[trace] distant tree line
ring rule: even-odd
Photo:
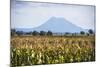
[[[44,36],[45,35],[52,36],[54,34],[50,31],[46,32],[44,31],[36,32],[38,31],[33,31],[32,34],[33,35],[37,36],[36,35]]]
[[[17,31],[15,29],[11,29],[11,36],[17,36],[15,35],[19,36],[23,35],[27,35],[40,36],[53,36],[54,34],[52,31],[49,31],[45,32],[47,31],[42,31],[38,32],[38,31],[29,32]],[[65,36],[70,35],[75,36],[79,34],[80,35],[87,35],[87,36],[95,34],[93,33],[95,32],[91,29],[89,29],[88,32],[80,31],[80,33],[73,33],[67,32],[62,35],[62,34],[59,35]],[[55,34],[55,35],[56,35],[57,34]]]
[[[38,31],[29,32],[17,31],[14,29],[12,29],[11,32],[11,36],[15,36],[15,35],[19,36],[24,35],[28,35],[39,36],[37,35],[42,36],[47,36],[45,35],[49,36],[52,36],[54,34],[50,31],[47,32],[43,31],[38,32]]]
[[[81,36],[82,35],[86,35],[84,34],[90,35],[94,34],[94,32],[91,28],[90,30],[89,28],[88,33],[84,32],[85,31],[80,31]]]

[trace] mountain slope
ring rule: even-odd
[[[69,32],[74,33],[75,32],[86,31],[80,27],[77,26],[68,21],[63,18],[59,18],[53,17],[51,18],[43,24],[40,26],[33,29],[34,30],[39,31],[43,30],[44,31],[48,31],[49,30],[53,32]]]

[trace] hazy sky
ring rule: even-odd
[[[16,1],[18,2],[12,1],[11,6],[11,28],[32,28],[37,27],[44,23],[49,19],[52,17],[59,17],[64,18],[69,21],[78,26],[83,28],[84,29],[94,29],[95,19],[95,8],[94,6],[90,6],[74,5],[60,4],[44,3],[30,2]]]

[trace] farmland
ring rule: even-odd
[[[15,36],[11,37],[11,65],[12,67],[19,66],[35,65],[46,64],[50,64],[67,63],[80,62],[84,62],[95,61],[95,37],[93,36]]]

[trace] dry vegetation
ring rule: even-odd
[[[61,36],[63,37],[59,36],[16,36],[11,38],[11,66],[15,67],[16,66],[32,65],[43,64],[51,64],[62,63],[81,62],[94,61],[95,59],[95,40],[94,36],[78,36],[70,37],[72,36],[67,37]]]

